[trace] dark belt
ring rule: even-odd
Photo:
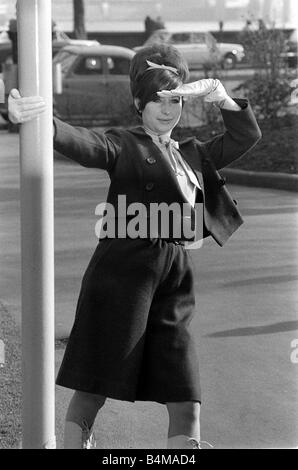
[[[176,245],[186,246],[185,245],[186,243],[188,243],[182,240],[172,240],[172,242]],[[171,240],[170,241],[171,243]]]
[[[154,238],[155,241],[157,239],[162,240],[168,243],[172,243],[176,245],[186,246],[184,245],[188,242],[187,241],[174,239],[171,239],[159,237],[158,238]]]
[[[153,237],[143,238],[140,237],[136,238],[132,238],[128,237],[124,238],[120,237],[116,237],[112,238],[108,237],[98,238],[99,241],[103,240],[112,239],[123,239],[140,240],[162,240],[168,243],[172,243],[176,245],[186,246],[184,245],[188,242],[187,241],[175,239],[164,238],[160,237],[156,237],[152,238]]]

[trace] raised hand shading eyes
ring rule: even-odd
[[[226,99],[228,95],[224,87],[221,82],[217,79],[204,79],[194,82],[185,84],[175,89],[171,90],[163,90],[156,93],[162,97],[174,96],[195,97],[204,97],[205,101],[214,102],[222,101]]]

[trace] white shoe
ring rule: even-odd
[[[215,447],[206,441],[201,441],[203,440],[197,441],[197,440],[193,438],[189,438],[188,442],[192,445],[194,449],[208,449],[213,448]]]
[[[168,438],[168,444],[167,448],[170,449],[204,449],[213,448],[213,446],[206,441],[199,441],[194,438],[190,438],[189,436],[183,435],[178,435]]]

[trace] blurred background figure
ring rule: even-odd
[[[8,31],[7,33],[10,40],[11,40],[12,46],[12,62],[17,65],[18,59],[17,39],[17,22],[16,18],[13,18],[9,20],[9,24]]]
[[[145,19],[145,34],[146,38],[149,38],[152,33],[156,30],[165,28],[165,24],[160,15],[155,20],[153,19],[148,15]]]

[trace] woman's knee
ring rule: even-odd
[[[81,427],[83,422],[87,423],[88,427],[91,429],[95,420],[97,413],[104,404],[107,398],[103,396],[85,392],[75,391],[69,405],[66,415],[66,421],[71,421],[76,423]]]
[[[75,392],[70,402],[66,415],[66,421],[71,421],[75,422],[80,425],[85,420],[91,428],[96,417],[97,413],[104,404],[106,400],[106,397],[96,394],[86,393],[88,392],[75,391]]]
[[[166,403],[167,408],[170,419],[175,419],[189,421],[195,421],[199,419],[200,415],[200,402],[196,401],[189,401],[185,402],[170,402]]]
[[[79,391],[75,391],[74,396],[75,397],[73,397],[76,402],[82,406],[86,407],[91,406],[89,407],[101,408],[104,404],[106,400],[106,397],[102,396],[102,395]]]

